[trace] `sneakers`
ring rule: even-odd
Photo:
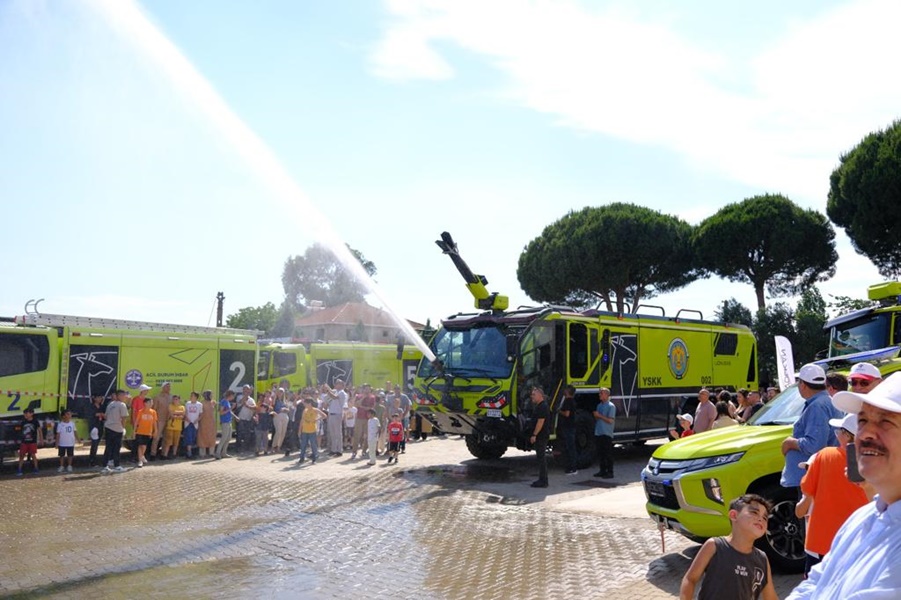
[[[376,464],[376,462],[374,461],[369,461],[367,464],[370,466],[375,466]]]
[[[142,462],[138,462],[136,466],[138,468],[142,468],[144,465],[144,463]]]
[[[356,459],[357,455],[356,451],[355,453],[354,451],[351,456],[351,460],[352,460]]]
[[[121,466],[117,466],[112,469],[113,472],[122,473],[120,472],[125,472],[126,469],[125,468]]]
[[[99,472],[102,474],[109,474],[113,472],[111,467],[110,466],[106,466]]]
[[[566,470],[565,473],[567,475],[573,475],[578,474],[579,471],[576,469],[568,469],[570,470]]]
[[[599,478],[604,477],[605,474],[601,471],[599,471],[595,473],[594,472],[593,477]]]
[[[73,467],[74,466],[70,465],[68,466],[67,467],[67,472],[72,473],[73,471]]]
[[[24,475],[23,471],[20,469],[18,469],[16,475],[20,477]]]
[[[536,488],[547,488],[548,486],[548,482],[536,481],[531,484],[531,487]]]
[[[57,470],[58,473],[62,473],[65,472],[65,468],[63,466],[59,466]]]

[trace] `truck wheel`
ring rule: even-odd
[[[795,506],[797,502],[797,490],[793,488],[785,488],[779,485],[770,485],[757,492],[773,504],[773,509],[770,515],[767,533],[756,542],[757,547],[766,553],[774,570],[783,573],[798,573],[803,572],[805,561],[804,541],[805,537],[805,524],[803,519],[798,519],[795,515]]]
[[[506,445],[498,444],[487,444],[482,442],[477,434],[471,434],[465,436],[466,445],[471,454],[478,459],[499,459],[506,451]]]
[[[584,411],[577,411],[575,420],[576,438],[577,466],[581,469],[587,468],[595,464],[597,455],[597,445],[594,430],[595,425],[593,415]]]

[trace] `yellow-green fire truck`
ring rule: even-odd
[[[135,396],[142,383],[158,389],[163,382],[171,382],[171,392],[186,398],[193,391],[212,390],[216,398],[229,389],[240,393],[245,384],[253,385],[258,353],[256,332],[234,329],[201,327],[31,313],[0,323],[0,450],[10,450],[16,439],[15,428],[26,408],[33,408],[38,419],[45,426],[46,439],[53,440],[53,426],[62,407],[72,409],[80,437],[86,440],[87,432],[86,423],[92,396],[98,395],[106,398],[120,388]]]
[[[507,311],[507,298],[487,292],[485,277],[473,274],[459,255],[450,235],[445,232],[437,245],[450,256],[466,282],[481,312],[455,315],[444,320],[429,344],[438,360],[421,362],[414,382],[414,400],[420,412],[444,432],[464,435],[469,451],[478,458],[498,458],[510,447],[530,449],[527,425],[531,410],[529,391],[537,384],[547,392],[552,410],[559,408],[564,385],[575,386],[578,462],[582,467],[593,461],[595,451],[593,411],[597,404],[599,388],[608,388],[617,411],[614,441],[635,443],[666,436],[684,402],[694,397],[701,386],[732,388],[757,386],[756,342],[748,327],[703,321],[696,312],[681,311],[675,316],[613,313],[595,310],[578,311],[563,307],[547,306]]]

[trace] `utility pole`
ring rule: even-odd
[[[223,292],[219,291],[216,296],[217,302],[217,308],[216,327],[223,327],[223,305],[225,297]]]

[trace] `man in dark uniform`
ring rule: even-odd
[[[530,396],[534,405],[532,423],[533,429],[531,433],[530,440],[535,449],[538,460],[539,474],[538,479],[530,485],[536,488],[548,488],[546,451],[549,439],[549,420],[550,412],[543,389],[535,385],[532,389]]]

